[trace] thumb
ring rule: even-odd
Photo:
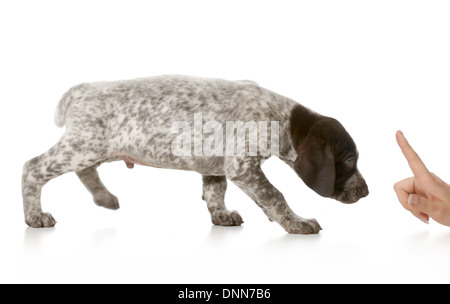
[[[430,215],[433,209],[432,206],[433,202],[432,202],[426,198],[419,195],[414,194],[410,194],[408,201],[409,206],[415,211],[417,211]]]

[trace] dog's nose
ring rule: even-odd
[[[365,197],[369,195],[369,191],[367,185],[364,185],[362,192],[362,197]]]

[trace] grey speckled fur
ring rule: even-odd
[[[171,152],[171,144],[176,136],[170,131],[174,121],[191,121],[195,112],[202,112],[203,121],[217,121],[225,125],[225,121],[278,121],[280,125],[279,146],[279,157],[292,167],[299,156],[291,140],[290,123],[293,108],[299,104],[291,100],[267,90],[250,81],[230,81],[179,76],[161,76],[123,81],[88,83],[74,86],[62,97],[55,114],[55,123],[60,127],[66,126],[66,133],[49,151],[25,163],[23,173],[22,184],[25,220],[32,227],[53,227],[56,222],[50,214],[42,212],[40,199],[42,187],[51,179],[68,172],[76,172],[81,181],[92,194],[97,205],[112,209],[119,209],[118,199],[108,191],[99,178],[96,168],[102,163],[123,159],[131,169],[135,163],[156,167],[196,171],[203,175],[203,197],[211,214],[212,222],[217,225],[240,225],[244,222],[236,211],[228,211],[225,206],[224,199],[228,179],[250,196],[262,209],[271,221],[276,221],[289,233],[318,233],[321,228],[316,220],[300,218],[290,209],[281,193],[267,180],[260,166],[265,156],[174,156]],[[350,182],[352,189],[344,189],[347,193],[353,193],[351,200],[355,201],[366,194],[354,189],[362,186],[361,177],[354,173]]]

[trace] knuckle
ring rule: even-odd
[[[393,186],[395,192],[396,192],[400,191],[401,187],[401,182],[396,182]]]
[[[398,191],[400,187],[399,182],[398,182],[394,184],[394,189],[396,193]]]

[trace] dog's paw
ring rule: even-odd
[[[239,226],[244,223],[243,219],[237,211],[219,210],[221,211],[216,211],[212,214],[211,219],[212,217],[212,222],[214,225],[227,226]]]
[[[26,224],[30,226],[31,227],[36,228],[51,227],[55,226],[56,222],[56,221],[50,213],[46,213],[42,212],[40,213],[31,215],[27,215],[25,219]]]
[[[94,197],[94,201],[96,205],[109,209],[116,210],[120,208],[119,202],[117,197],[106,191],[101,191],[97,193],[96,193]]]
[[[293,234],[318,234],[322,229],[316,219],[304,219],[300,217],[296,216],[297,217],[287,217],[282,221],[282,225],[288,233]]]

